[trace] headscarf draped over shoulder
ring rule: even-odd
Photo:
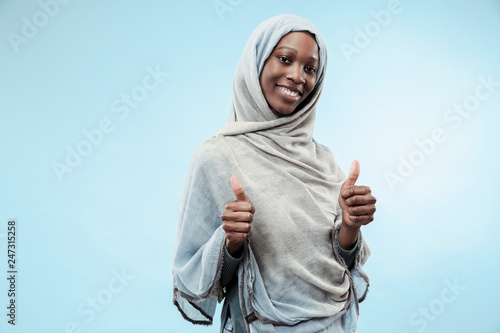
[[[339,255],[335,238],[341,222],[342,213],[338,203],[339,190],[346,177],[337,164],[330,150],[313,139],[316,105],[323,87],[327,61],[326,46],[318,30],[310,21],[296,15],[286,14],[273,17],[261,23],[252,33],[244,49],[236,70],[233,85],[233,100],[229,123],[199,147],[192,157],[185,184],[180,213],[173,268],[174,302],[187,320],[200,324],[211,324],[217,301],[224,297],[219,282],[221,272],[225,235],[220,217],[227,203],[235,200],[229,181],[231,175],[236,174],[256,210],[252,224],[252,237],[244,246],[245,256],[238,269],[240,303],[244,317],[259,319],[246,322],[248,331],[267,332],[315,332],[331,327],[334,332],[355,328],[359,301],[364,300],[368,287],[368,278],[361,269],[370,252],[362,236],[354,268],[350,272]],[[309,95],[290,116],[278,118],[271,110],[261,90],[259,78],[265,62],[283,36],[293,31],[307,31],[314,36],[319,48],[319,62],[316,85]]]

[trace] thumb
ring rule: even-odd
[[[350,187],[354,186],[359,176],[360,172],[360,165],[358,161],[356,160],[354,160],[351,165],[349,173],[348,178],[344,183],[342,187],[342,188],[346,187]]]
[[[232,189],[238,201],[249,201],[249,199],[246,195],[238,178],[236,175],[232,175],[230,179]]]

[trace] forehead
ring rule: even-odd
[[[290,48],[301,54],[314,57],[318,60],[318,46],[315,37],[311,33],[304,31],[293,31],[283,36],[276,46],[275,50],[282,48]]]

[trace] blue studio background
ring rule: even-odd
[[[326,83],[318,108],[315,138],[330,147],[346,173],[353,159],[359,159],[362,171],[357,184],[370,186],[378,201],[375,221],[362,229],[373,253],[365,267],[372,281],[367,300],[360,305],[359,332],[407,333],[420,332],[499,332],[498,305],[500,289],[498,194],[500,161],[499,107],[500,103],[500,4],[499,0],[279,1],[219,0],[157,1],[0,0],[0,8],[0,288],[0,332],[134,332],[218,332],[219,316],[212,327],[198,327],[184,321],[172,303],[171,270],[180,198],[190,156],[197,147],[227,122],[231,101],[233,72],[249,34],[262,21],[277,14],[292,13],[306,17],[317,25],[328,45],[329,56]],[[17,224],[16,326],[8,324],[7,223],[14,218]]]

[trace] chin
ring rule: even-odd
[[[299,107],[300,103],[296,104],[298,105],[289,106],[291,105],[285,105],[284,107],[278,108],[277,107],[278,112],[284,116],[289,116],[293,114]]]
[[[282,110],[276,110],[276,109],[271,107],[273,113],[279,117],[286,117],[291,116],[294,112],[296,110],[292,110],[286,109],[287,110],[280,109]]]
[[[297,108],[296,106],[292,106],[286,105],[279,107],[273,107],[273,106],[269,104],[269,106],[273,112],[274,113],[280,117],[284,117],[289,116],[293,114]]]

